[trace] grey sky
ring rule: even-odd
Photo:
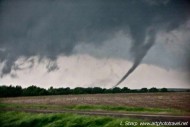
[[[31,65],[28,68],[33,66],[32,58],[36,56],[39,58],[37,62],[41,63],[44,59],[48,59],[50,63],[46,63],[47,72],[58,71],[59,67],[56,62],[56,59],[60,56],[68,56],[82,54],[87,54],[100,59],[105,58],[124,59],[132,62],[139,58],[143,54],[148,54],[143,61],[145,64],[157,66],[168,70],[169,69],[181,71],[189,71],[190,53],[190,39],[189,35],[190,31],[190,3],[186,0],[131,0],[76,0],[78,1],[70,0],[31,0],[27,1],[23,0],[2,0],[0,3],[0,61],[1,67],[0,74],[2,78],[13,71],[22,70],[21,65],[15,63],[20,58],[24,58],[25,63],[30,60]],[[149,29],[154,29],[155,37],[152,41],[153,46],[149,50],[145,48],[146,40],[152,36]]]

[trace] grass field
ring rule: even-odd
[[[121,127],[123,126],[132,127],[132,125],[129,125],[129,122],[133,122],[137,126],[143,121],[138,119],[124,118],[114,118],[110,117],[94,116],[90,116],[71,114],[35,114],[19,112],[0,112],[0,123],[1,127]],[[142,127],[153,127],[155,126],[145,125]],[[122,125],[121,123],[122,121]]]
[[[44,105],[34,104],[10,104],[0,103],[0,109],[3,109],[7,108],[12,109],[43,109],[48,110],[46,109],[53,110],[73,110],[90,111],[111,111],[118,112],[135,113],[140,113],[157,114],[171,114],[176,115],[189,114],[189,112],[175,109],[169,109],[171,108],[166,109],[162,108],[153,108],[135,107],[121,106],[117,106],[99,105],[76,105],[70,106],[52,105],[48,105],[42,104]]]
[[[132,118],[125,118],[125,119],[109,117],[97,116],[90,116],[71,114],[50,114],[28,113],[9,111],[1,112],[5,109],[40,109],[63,110],[69,110],[92,111],[107,111],[133,113],[161,114],[167,114],[180,115],[184,114],[189,115],[190,113],[190,93],[148,93],[136,94],[132,94],[101,94],[79,95],[71,95],[49,96],[23,97],[7,98],[0,98],[0,125],[3,127],[9,127],[13,126],[17,127],[32,126],[39,127],[44,126],[51,127],[49,126],[56,127],[62,126],[67,127],[100,127],[98,126],[105,127],[115,127],[120,126],[120,121],[136,121],[140,122],[145,120],[136,119]]]

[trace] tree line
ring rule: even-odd
[[[50,95],[60,95],[77,94],[97,94],[102,93],[100,94],[109,93],[139,93],[156,92],[168,92],[168,90],[169,89],[165,88],[160,89],[153,87],[149,89],[147,88],[143,88],[138,90],[130,89],[126,87],[121,88],[117,87],[113,88],[114,89],[109,89],[97,87],[87,87],[89,88],[77,87],[72,89],[68,87],[66,88],[55,88],[51,87],[47,89],[41,88],[33,85],[26,88],[22,88],[21,86],[11,86],[13,85],[8,86],[2,85],[4,86],[0,86],[0,97],[10,97],[27,96],[33,96]]]

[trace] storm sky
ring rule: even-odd
[[[50,86],[59,87],[75,87],[79,86],[88,87],[111,87],[116,84],[129,69],[136,63],[137,67],[125,82],[121,83],[121,87],[125,86],[131,88],[153,87],[189,88],[190,70],[190,3],[186,0],[27,0],[0,0],[0,85],[6,84],[21,85],[24,87],[31,85],[35,85],[47,88]]]

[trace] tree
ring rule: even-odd
[[[138,89],[134,89],[130,90],[129,88],[125,87],[122,88],[116,87],[112,89],[111,88],[109,89],[98,87],[90,88],[92,87],[85,88],[81,87],[77,87],[73,89],[68,88],[70,87],[64,88],[53,88],[52,86],[47,90],[43,88],[38,87],[33,85],[23,89],[22,87],[17,85],[18,86],[11,86],[13,85],[8,86],[2,85],[4,86],[0,86],[0,97],[8,97],[25,96],[32,96],[49,95],[59,95],[76,94],[89,94],[106,93],[127,93],[152,92],[168,92],[168,89],[164,88],[163,88],[159,90],[157,88],[153,87],[148,90],[147,88],[143,88],[139,90]]]
[[[153,87],[149,89],[149,92],[158,92],[159,90],[157,88]]]
[[[147,88],[143,88],[139,90],[141,91],[140,92],[144,93],[148,92],[148,89]]]
[[[105,89],[104,92],[107,93],[112,93],[112,89]]]
[[[73,89],[73,94],[84,94],[85,93],[84,88],[80,87],[77,87]]]
[[[14,96],[21,96],[23,91],[22,92],[22,87],[20,86],[16,86],[14,91],[15,91],[14,95],[15,94]]]
[[[21,96],[22,94],[22,87],[21,86],[17,86],[15,87],[11,85],[9,86],[7,86],[3,85],[5,86],[0,86],[0,97],[12,97]]]
[[[112,89],[112,92],[115,93],[120,93],[121,91],[122,90],[118,87],[116,87]]]
[[[92,90],[92,93],[96,93],[94,94],[98,93],[102,93],[103,92],[102,88],[98,87],[94,87]]]
[[[55,89],[51,86],[52,87],[48,88],[48,94],[51,95],[55,95]]]
[[[121,90],[122,93],[130,93],[130,89],[127,87],[123,87]]]
[[[161,91],[159,92],[168,92],[167,88],[163,88],[159,90]]]
[[[33,96],[42,95],[46,95],[49,93],[46,91],[47,90],[33,85],[31,86],[30,86],[24,89],[23,91],[23,95],[28,96]]]

